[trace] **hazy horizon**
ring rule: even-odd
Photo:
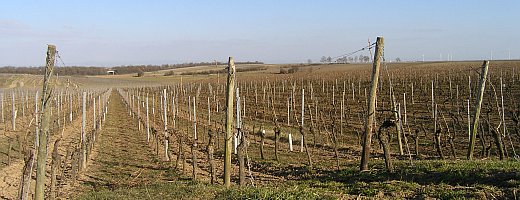
[[[388,61],[398,57],[405,61],[425,60],[430,61],[447,60],[520,59],[519,41],[514,37],[520,35],[520,28],[516,25],[520,15],[516,10],[520,7],[520,2],[511,0],[499,1],[413,1],[409,0],[360,2],[334,1],[199,1],[148,1],[144,3],[136,1],[48,1],[5,1],[0,9],[0,66],[42,66],[45,60],[46,43],[56,45],[65,65],[100,66],[151,64],[169,64],[189,62],[225,61],[229,55],[240,61],[260,61],[270,63],[303,63],[310,59],[317,63],[321,56],[338,56],[366,46],[369,38],[373,42],[377,36],[385,36],[385,56]],[[368,55],[366,51],[360,54]]]

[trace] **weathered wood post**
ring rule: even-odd
[[[86,167],[87,155],[86,133],[86,103],[87,93],[85,92],[83,92],[82,97],[82,118],[81,137],[81,149],[80,170],[81,170]]]
[[[468,133],[468,140],[472,140],[470,139],[471,137],[471,129],[472,131],[471,126],[472,128],[471,123],[470,108],[470,101],[471,100],[467,99],[467,117]]]
[[[102,103],[101,98],[102,94],[101,93],[98,97],[98,114],[99,116],[97,121],[99,130],[101,130],[102,126],[102,114],[103,116],[102,111]]]
[[[195,143],[198,139],[197,134],[197,125],[196,110],[196,99],[194,96],[193,101],[193,123],[194,133],[194,137]]]
[[[140,132],[141,128],[141,116],[140,111],[141,103],[140,96],[141,98],[140,94],[138,94],[137,99],[137,114],[138,112],[137,116],[138,114],[137,118],[138,120],[137,119],[138,123],[138,129]]]
[[[343,135],[343,123],[345,102],[345,85],[343,88],[341,103],[340,108],[340,135],[344,136]]]
[[[391,96],[390,94],[392,111],[393,112],[394,118],[396,122],[396,129],[398,144],[399,151],[399,155],[404,155],[402,140],[403,134],[401,131],[401,120],[398,114],[397,109],[397,104],[395,96],[393,92],[393,89],[391,81],[390,84],[390,90]]]
[[[290,127],[290,100],[288,97],[287,104],[287,126]],[[288,130],[288,135],[289,149],[292,153],[293,150],[293,146],[292,135],[290,130]]]
[[[16,131],[16,124],[17,112],[15,102],[15,93],[13,90],[12,95],[12,130],[15,131]]]
[[[72,122],[73,118],[73,107],[72,98],[73,100],[72,96],[72,92],[69,97],[69,107],[70,111],[69,116],[69,122]]]
[[[57,178],[57,173],[58,173],[61,162],[60,153],[59,155],[58,148],[60,140],[61,139],[57,139],[54,144],[52,155],[51,174],[51,180],[50,195],[50,199],[54,199],[56,198],[57,190],[56,192]]]
[[[170,161],[170,158],[168,153],[169,145],[169,136],[167,126],[167,103],[166,105],[167,99],[167,94],[166,89],[163,89],[163,96],[162,107],[163,112],[164,128],[164,133],[165,141],[164,139],[165,149],[165,157],[166,161]]]
[[[43,200],[45,196],[44,194],[45,188],[45,173],[47,154],[47,137],[49,133],[51,116],[49,111],[47,108],[48,104],[51,98],[53,85],[50,80],[53,72],[55,59],[56,47],[53,45],[48,45],[47,57],[46,62],[45,73],[42,92],[41,105],[41,111],[43,114],[39,122],[40,126],[40,132],[38,152],[37,161],[36,185],[35,190],[35,200]]]
[[[245,186],[245,184],[246,160],[247,155],[246,154],[247,145],[246,134],[247,133],[243,132],[241,134],[240,141],[241,139],[239,146],[238,145],[238,150],[239,170],[239,185],[241,186]]]
[[[40,114],[38,108],[38,101],[39,91],[36,91],[34,102],[35,102],[35,112],[34,110],[35,116],[36,125],[35,130],[35,149],[38,149],[39,143],[39,123],[38,125],[39,120],[39,116]]]
[[[240,101],[240,97],[239,88],[237,85],[235,97],[236,97],[236,127],[237,131],[234,135],[233,139],[234,143],[234,154],[238,154],[238,147],[241,134],[241,118],[240,105],[241,107]]]
[[[210,166],[210,171],[209,169],[210,175],[210,180],[211,184],[215,184],[216,182],[216,170],[214,160],[214,147],[215,135],[210,128],[208,131],[208,136],[209,136],[207,148],[206,148],[207,150],[208,162]]]
[[[94,96],[93,101],[93,130],[96,130],[97,129],[96,122],[96,99]]]
[[[467,157],[468,160],[472,160],[473,156],[474,149],[477,131],[482,101],[483,101],[483,98],[488,71],[489,65],[489,61],[484,61],[482,68],[479,84],[479,87],[477,99],[473,117],[474,116],[471,128],[470,142]]]
[[[376,43],[376,49],[375,53],[372,73],[371,78],[370,94],[369,95],[368,108],[365,121],[364,127],[364,131],[362,149],[362,155],[360,167],[360,171],[368,170],[368,162],[370,154],[372,133],[374,127],[375,109],[375,105],[376,93],[378,84],[380,67],[380,60],[381,60],[384,43],[384,37],[378,37]]]
[[[230,179],[231,175],[231,157],[232,145],[233,130],[232,132],[233,114],[234,89],[235,81],[235,66],[233,57],[229,57],[228,64],[228,72],[226,96],[226,123],[225,144],[225,148],[224,171],[224,184],[228,189],[231,185]]]
[[[4,93],[0,93],[0,99],[1,115],[1,122],[3,123],[5,122],[4,113]]]
[[[301,111],[301,125],[303,131],[304,123],[304,118],[305,102],[305,90],[302,84],[302,94]],[[301,134],[300,152],[303,152],[304,148],[304,134]]]
[[[150,138],[150,133],[149,118],[149,102],[148,95],[147,93],[146,102],[146,121],[147,137],[147,141],[149,144]]]
[[[196,99],[194,96],[193,101],[193,122],[194,134],[194,138],[192,148],[192,162],[193,168],[192,175],[193,181],[196,181],[197,179],[196,173],[197,163],[197,154],[196,156],[198,138],[197,137],[197,129],[196,110]]]

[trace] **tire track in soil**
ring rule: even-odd
[[[80,174],[75,188],[69,192],[69,198],[73,198],[84,192],[104,190],[113,190],[119,188],[126,188],[138,185],[147,184],[152,184],[156,182],[165,182],[168,177],[168,167],[164,167],[157,159],[153,153],[153,151],[146,143],[146,136],[139,131],[135,125],[135,119],[129,116],[126,108],[122,101],[121,96],[114,91],[111,96],[111,100],[109,106],[109,112],[107,113],[105,125],[99,135],[86,169]]]

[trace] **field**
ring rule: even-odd
[[[233,131],[241,130],[234,140],[245,140],[235,150],[245,154],[245,181],[239,186],[240,156],[233,154],[231,172],[232,188],[223,187],[224,134],[227,74],[221,72],[228,66],[203,66],[145,73],[143,77],[127,75],[76,77],[59,76],[51,101],[52,122],[48,150],[47,195],[54,194],[60,199],[331,199],[517,199],[520,188],[520,153],[517,148],[520,144],[520,61],[491,61],[483,100],[473,161],[467,159],[469,140],[468,120],[473,119],[482,62],[464,62],[386,63],[382,65],[375,114],[375,130],[368,170],[360,171],[361,146],[367,109],[367,93],[370,87],[371,64],[287,65],[238,65],[236,79],[240,106],[233,109],[242,119],[239,129],[235,123]],[[38,98],[36,91],[41,89],[42,77],[29,75],[1,75],[0,172],[0,199],[17,199],[27,152],[35,146],[35,103]],[[57,171],[52,173],[54,143],[59,138]],[[385,161],[382,146],[387,142],[389,148],[392,168]],[[56,177],[55,188],[51,189],[52,176]],[[83,151],[86,155],[86,166],[82,166]],[[81,139],[83,124],[86,141]],[[85,120],[81,117],[85,109]]]

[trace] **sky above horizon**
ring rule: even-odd
[[[145,64],[167,64],[207,61],[227,61],[227,56],[233,56],[238,61],[261,61],[269,63],[303,63],[310,59],[317,63],[321,56],[338,56],[367,46],[368,39],[374,42],[377,36],[385,37],[385,56],[388,61],[398,57],[405,61],[423,60],[446,60],[450,57],[455,60],[502,59],[520,59],[520,39],[520,27],[517,21],[520,17],[520,1],[514,0],[493,1],[489,0],[447,0],[425,1],[403,0],[388,1],[376,0],[368,2],[360,1],[264,0],[260,1],[244,0],[199,1],[163,0],[138,1],[132,0],[84,1],[56,0],[51,1],[21,0],[2,2],[0,9],[0,66],[44,66],[47,44],[55,44],[65,65],[102,66]],[[369,56],[368,51],[357,53]]]

